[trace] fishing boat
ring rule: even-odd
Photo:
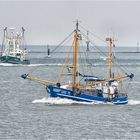
[[[30,64],[30,62],[27,58],[27,52],[26,47],[25,49],[23,44],[22,46],[22,44],[24,40],[24,34],[25,30],[22,26],[21,33],[16,32],[15,34],[15,29],[13,28],[9,28],[5,27],[4,30],[4,35],[1,51],[0,61],[3,63],[20,64]]]
[[[30,74],[25,74],[21,75],[22,78],[37,82],[41,84],[45,85],[47,91],[50,96],[50,97],[57,98],[61,98],[73,100],[79,102],[86,102],[101,103],[122,104],[127,104],[128,102],[128,96],[126,90],[124,90],[124,92],[122,87],[124,82],[128,82],[126,81],[134,77],[134,74],[130,74],[124,73],[124,75],[121,75],[117,76],[117,74],[113,71],[112,67],[115,61],[114,59],[116,59],[113,54],[112,51],[114,45],[113,44],[113,39],[109,37],[110,38],[105,38],[108,43],[109,48],[108,59],[107,58],[108,63],[107,68],[108,66],[108,74],[105,72],[106,77],[102,77],[96,76],[92,74],[84,74],[80,68],[80,61],[79,59],[81,54],[79,54],[80,41],[83,40],[82,35],[83,34],[79,29],[79,23],[77,20],[76,25],[76,29],[72,32],[73,37],[73,41],[68,53],[67,57],[66,57],[64,65],[63,65],[57,80],[52,82],[47,80],[43,80],[40,78],[35,77]],[[64,81],[61,81],[61,77],[67,75],[70,77],[71,81],[64,78]],[[72,55],[73,61],[69,62],[69,58],[72,51]],[[86,64],[85,66],[82,62],[81,66],[85,68]],[[126,87],[123,89],[127,89],[126,85],[123,85]],[[86,43],[87,41],[89,46],[89,42],[86,40]],[[67,70],[67,74],[65,73]],[[72,64],[68,64],[71,63],[72,62]]]

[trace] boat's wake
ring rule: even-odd
[[[0,66],[9,67],[33,67],[42,66],[46,66],[48,64],[26,64],[28,65],[24,64],[16,64],[4,63],[0,63]]]
[[[48,98],[45,97],[41,99],[37,99],[31,102],[34,103],[40,103],[53,104],[73,104],[74,102],[74,101],[66,99],[56,98],[52,98],[50,97]]]
[[[45,64],[30,64],[28,65],[21,65],[23,66],[32,67],[45,66],[47,65]]]
[[[50,64],[52,63],[48,64],[16,64],[4,63],[0,63],[0,66],[7,67],[36,67],[41,66],[39,67],[44,66],[62,66],[64,64]]]
[[[71,105],[75,104],[80,105],[90,105],[99,104],[114,105],[111,103],[105,103],[97,102],[93,102],[87,103],[89,102],[84,102],[74,101],[69,99],[55,98],[50,97],[48,98],[45,97],[41,99],[37,99],[31,102],[34,103],[42,103],[52,105]],[[129,100],[128,104],[126,105],[140,105],[140,101],[136,100]]]
[[[69,99],[55,98],[48,97],[50,98],[48,98],[45,97],[41,99],[37,99],[31,102],[34,103],[43,103],[53,105],[71,105],[75,104],[79,105],[77,104],[81,105],[79,104],[83,105],[81,104],[88,105],[99,104],[103,104],[105,103],[97,102],[89,102],[91,103],[87,102],[83,102],[75,101]]]
[[[11,67],[16,66],[20,66],[22,64],[16,64],[4,63],[0,63],[0,66]]]
[[[128,105],[140,105],[140,100],[129,100],[128,103]]]
[[[37,66],[62,66],[64,64],[58,63],[48,63],[44,64],[35,64],[25,65],[28,66],[32,66],[30,67]]]

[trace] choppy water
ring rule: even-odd
[[[62,64],[56,57],[54,61],[53,60],[45,59],[39,53],[37,56],[33,54],[31,60],[32,64],[28,66],[17,65],[7,64],[0,64],[0,80],[1,78],[0,87],[0,139],[65,139],[108,139],[140,139],[140,58],[139,53],[129,53],[126,55],[122,54],[118,54],[121,64],[127,66],[129,71],[134,73],[135,77],[131,84],[131,89],[129,92],[129,103],[126,105],[121,105],[85,103],[79,103],[68,100],[48,98],[48,96],[43,85],[40,85],[34,82],[27,81],[20,78],[21,74],[30,72],[34,69],[37,69],[34,75],[38,75],[40,77],[49,78],[47,79],[55,78],[55,74],[57,70]],[[103,65],[96,65],[102,73]]]

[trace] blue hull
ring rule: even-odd
[[[19,58],[8,56],[1,56],[0,59],[2,63],[6,63],[17,64],[30,64],[30,61],[29,60],[25,60],[21,61]]]
[[[76,94],[74,95],[72,91],[65,89],[55,87],[52,85],[49,86],[50,92],[50,96],[52,97],[56,97],[70,99],[75,101],[84,102],[94,102],[103,103],[107,103],[109,102],[117,105],[120,104],[127,104],[128,102],[128,98],[126,97],[121,97],[112,99],[101,97],[89,95],[85,94],[87,93]]]

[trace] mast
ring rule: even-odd
[[[5,43],[7,32],[7,27],[5,27],[4,30],[4,34],[2,43],[1,54],[2,57],[3,53],[7,48],[5,48]]]
[[[86,42],[87,46],[87,50],[85,51],[89,51],[89,44],[90,42],[88,36],[89,32],[87,30],[87,41]]]
[[[106,38],[106,41],[109,41],[109,79],[113,78],[112,73],[112,66],[113,62],[112,64],[113,57],[112,59],[113,55],[112,52],[113,42],[112,38]]]
[[[79,37],[78,30],[79,32],[78,26],[79,24],[77,19],[76,24],[75,37],[74,35],[75,40],[74,53],[74,59],[73,64],[74,68],[73,79],[73,89],[74,93],[76,89],[77,88],[79,87],[79,83],[77,86],[77,71],[78,57],[78,35]]]

